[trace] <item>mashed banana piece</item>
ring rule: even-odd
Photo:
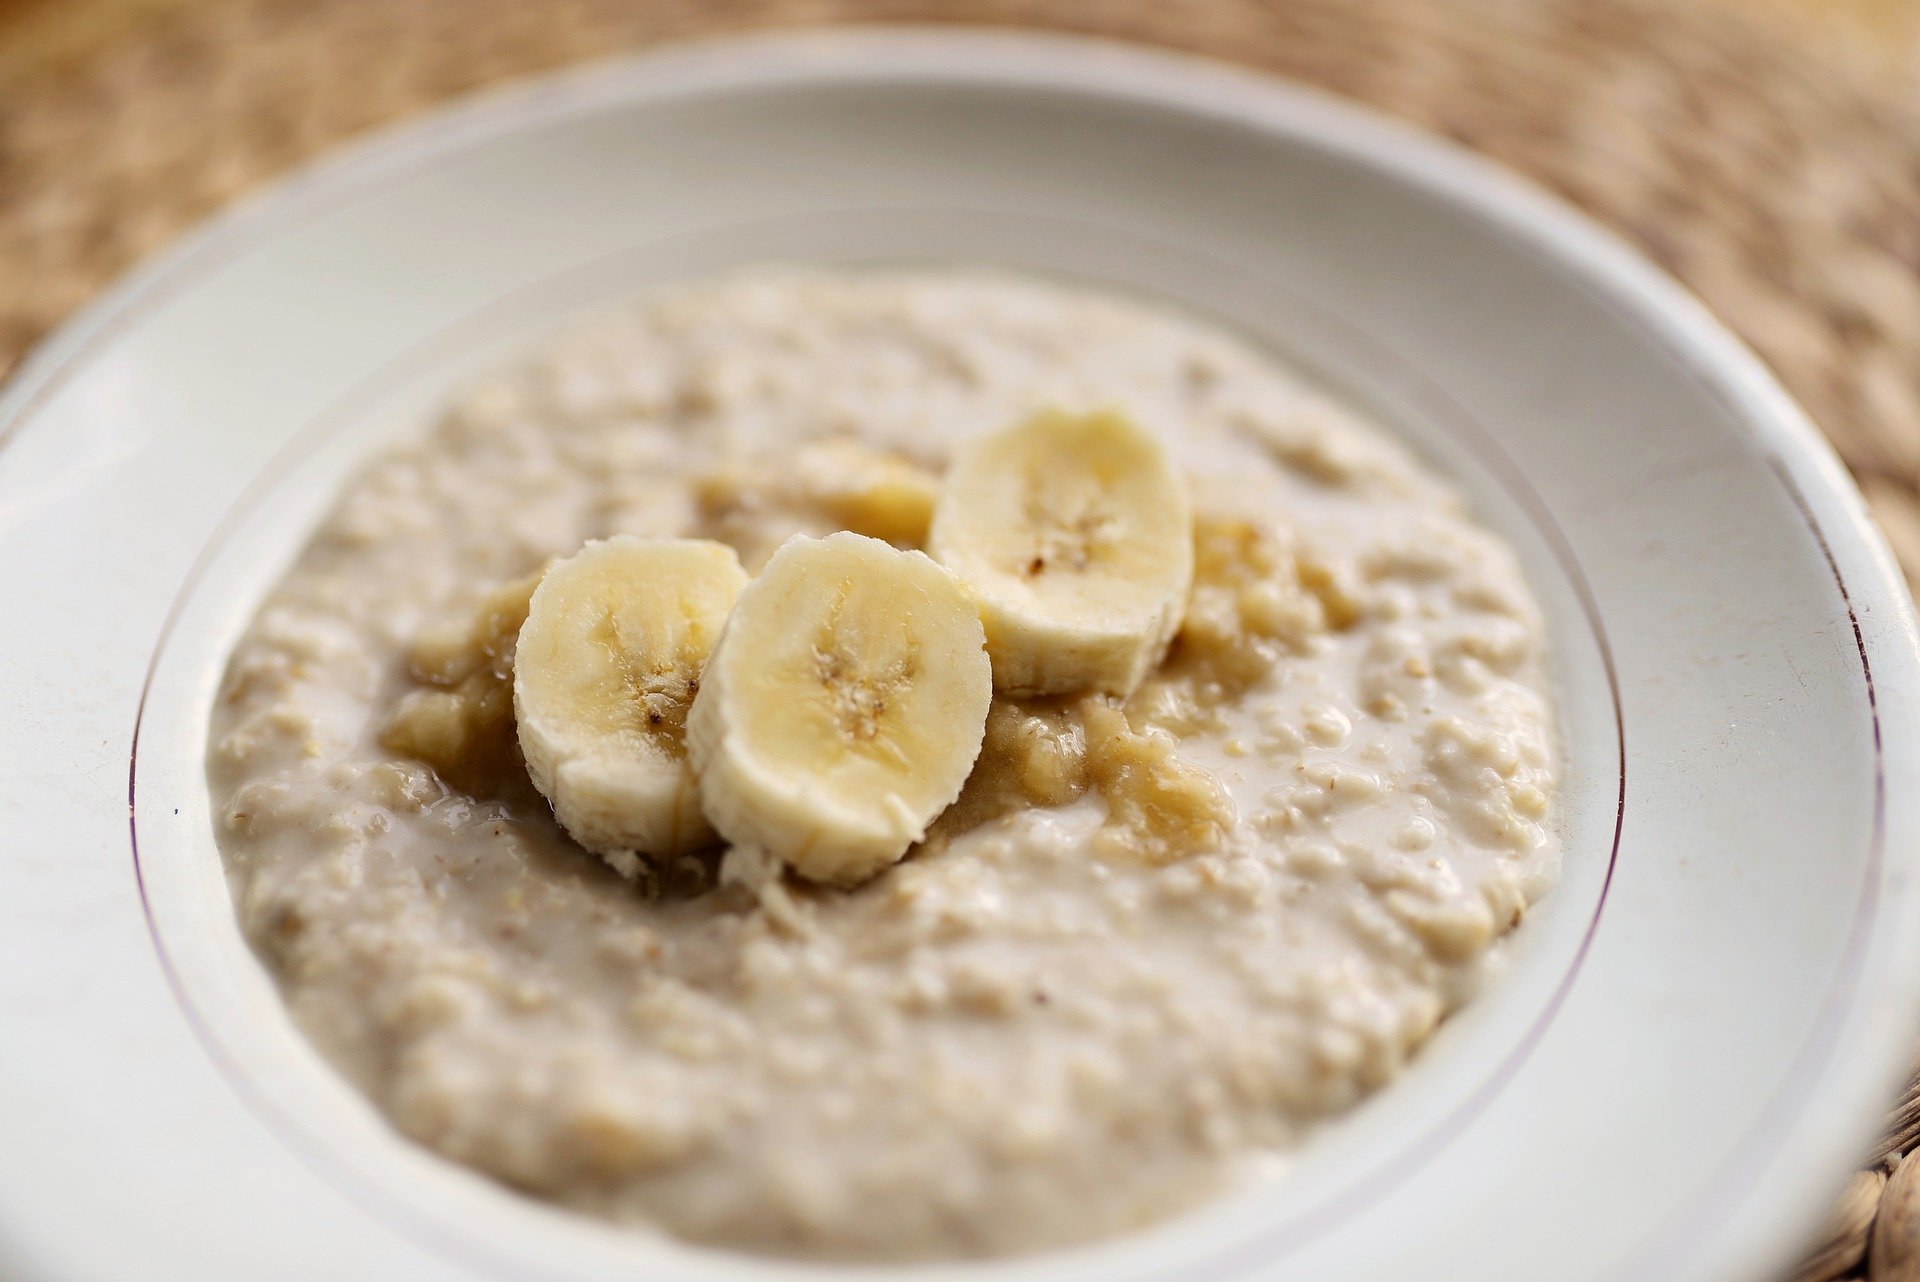
[[[672,291],[558,339],[523,365],[476,386],[423,436],[372,461],[268,598],[234,652],[210,728],[209,785],[238,916],[307,1036],[407,1135],[506,1184],[586,1213],[704,1243],[791,1256],[876,1261],[1009,1255],[1124,1232],[1232,1188],[1395,1075],[1480,979],[1483,960],[1553,878],[1557,754],[1537,613],[1511,553],[1400,448],[1264,355],[1191,320],[1132,302],[992,273],[763,272]],[[848,528],[913,548],[955,444],[1044,408],[1121,410],[1166,440],[1193,487],[1196,582],[1166,660],[1126,699],[994,700],[980,761],[957,802],[907,858],[849,894],[769,879],[766,867],[716,848],[652,867],[637,888],[564,837],[514,758],[502,689],[529,574],[588,540],[621,534],[722,539],[754,570],[788,535]]]
[[[478,796],[491,797],[518,786],[526,777],[517,746],[513,718],[512,663],[518,631],[527,618],[531,596],[541,577],[535,573],[492,588],[472,609],[421,631],[406,655],[408,672],[423,688],[405,694],[381,735],[382,747],[427,763],[450,785]]]

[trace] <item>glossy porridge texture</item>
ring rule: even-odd
[[[1489,949],[1552,880],[1556,747],[1536,610],[1509,551],[1406,453],[1263,355],[1205,325],[1138,303],[992,273],[757,273],[673,291],[563,337],[521,368],[475,387],[427,434],[380,457],[357,476],[236,647],[213,718],[209,775],[238,917],[310,1039],[410,1137],[518,1187],[590,1213],[704,1242],[813,1257],[888,1259],[1002,1254],[1092,1238],[1162,1219],[1271,1165],[1312,1125],[1384,1085],[1483,973]],[[905,862],[851,893],[813,889],[722,851],[627,880],[565,839],[516,764],[505,680],[528,574],[586,540],[624,531],[724,538],[754,570],[788,533],[852,527],[912,546],[951,444],[1043,408],[1118,406],[1169,440],[1193,479],[1198,569],[1188,620],[1163,669],[1121,709],[1099,700],[995,704],[982,762],[962,799]]]

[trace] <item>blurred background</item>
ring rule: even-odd
[[[1041,26],[1177,47],[1255,66],[1361,100],[1489,154],[1584,207],[1685,281],[1767,359],[1834,442],[1859,481],[1911,576],[1920,571],[1920,0],[542,0],[0,0],[0,379],[52,328],[130,266],[237,196],[343,140],[493,82],[678,39],[781,26],[914,21]],[[1851,1277],[1920,1282],[1920,1154],[1920,1094],[1911,1088],[1889,1119],[1886,1138],[1840,1197],[1823,1244],[1801,1271],[1802,1282]]]

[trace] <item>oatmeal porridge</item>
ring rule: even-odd
[[[428,433],[381,456],[356,477],[236,646],[213,714],[208,778],[238,917],[303,1031],[407,1136],[517,1188],[597,1216],[726,1247],[819,1258],[885,1260],[1004,1255],[1109,1235],[1159,1220],[1258,1175],[1314,1126],[1387,1083],[1476,984],[1489,951],[1553,880],[1557,753],[1538,614],[1510,551],[1382,432],[1235,338],[1142,303],[991,272],[758,272],[671,291],[563,336],[524,365],[473,388]],[[956,446],[1045,415],[1120,415],[1159,442],[1185,487],[1178,603],[1157,646],[1114,653],[1110,689],[1007,682],[990,616],[995,685],[965,785],[899,861],[811,879],[687,816],[661,857],[584,850],[516,720],[515,665],[545,567],[598,539],[712,539],[741,583],[770,579],[794,534],[942,553],[933,529]],[[675,734],[684,715],[689,689],[648,693]]]

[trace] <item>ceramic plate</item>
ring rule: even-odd
[[[202,765],[208,705],[228,646],[349,470],[486,362],[575,315],[665,282],[759,261],[996,262],[1155,295],[1236,326],[1359,397],[1458,482],[1514,545],[1547,609],[1567,741],[1564,881],[1515,937],[1505,979],[1443,1029],[1403,1080],[1317,1137],[1278,1179],[1127,1240],[1004,1263],[906,1270],[923,1279],[1603,1279],[1755,1277],[1790,1256],[1863,1146],[1909,1054],[1920,997],[1914,621],[1895,569],[1834,457],[1761,367],[1674,285],[1568,210],[1466,156],[1318,97],[1209,64],[1050,37],[894,31],[757,38],[654,55],[491,96],[359,147],[231,214],[113,292],[40,350],[0,399],[0,1182],[0,1274],[19,1279],[807,1279],[825,1271],[684,1247],[581,1220],[525,1200],[400,1141],[299,1038],[237,931],[213,842]]]

